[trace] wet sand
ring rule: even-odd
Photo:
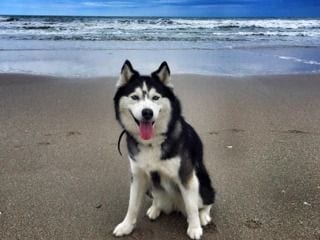
[[[205,161],[218,194],[212,213],[214,223],[205,229],[203,239],[320,239],[320,75],[229,77],[180,75],[172,77],[177,93],[181,100],[185,117],[200,134],[205,146]],[[130,177],[127,159],[118,154],[116,145],[120,131],[114,117],[112,100],[116,78],[72,79],[25,75],[0,74],[0,239],[113,239],[112,230],[123,218],[127,210]],[[151,202],[146,196],[136,229],[132,235],[122,239],[188,239],[186,233],[187,226],[185,218],[177,214],[162,216],[152,223],[144,214]],[[122,151],[126,152],[123,140]]]

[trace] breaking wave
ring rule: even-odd
[[[285,45],[307,43],[313,45],[319,45],[320,41],[320,19],[212,19],[190,18],[155,18],[147,17],[143,18],[109,17],[57,17],[45,16],[41,17],[13,16],[0,16],[0,39],[31,40],[52,40],[56,41],[65,40],[74,40],[81,41],[85,40],[102,41],[108,41],[112,40],[121,41],[200,41],[209,42],[214,41],[223,42],[238,41],[249,42],[268,42],[272,41],[281,42],[285,42]]]

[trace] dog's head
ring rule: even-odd
[[[170,71],[166,62],[163,62],[158,69],[149,76],[141,76],[132,66],[130,62],[126,60],[121,70],[121,74],[116,86],[118,87],[114,99],[114,103],[117,121],[118,120],[123,128],[140,142],[145,143],[150,143],[157,137],[165,134],[173,123],[175,118],[180,115],[180,104],[173,92],[173,88],[171,81]]]

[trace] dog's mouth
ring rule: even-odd
[[[154,125],[155,121],[141,121],[137,120],[131,112],[130,110],[130,112],[131,114],[138,127],[139,131],[139,133],[140,137],[144,140],[150,140],[154,135]]]
[[[140,137],[145,140],[148,140],[152,138],[154,134],[154,122],[149,122],[141,121],[138,126],[139,126],[139,129]]]

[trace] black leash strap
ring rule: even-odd
[[[120,155],[121,157],[122,155],[120,147],[121,140],[123,136],[126,132],[127,131],[123,130],[120,135],[118,139],[118,146],[117,144],[118,148],[118,151]]]

